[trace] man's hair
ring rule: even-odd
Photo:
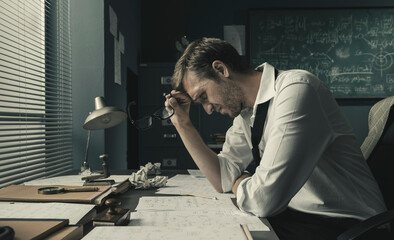
[[[212,67],[212,63],[216,60],[220,60],[233,71],[239,73],[245,73],[250,70],[246,64],[233,46],[227,42],[223,40],[215,38],[201,38],[190,43],[175,65],[174,72],[172,78],[172,87],[177,90],[184,91],[182,81],[187,71],[192,71],[200,78],[206,78],[214,80],[218,80],[217,74]]]

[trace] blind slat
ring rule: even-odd
[[[24,137],[22,138],[10,138],[13,137],[18,137],[21,135],[19,134],[13,134],[0,136],[0,143],[24,142],[25,145],[35,145],[39,144],[31,141],[38,140],[42,140],[43,136],[42,138],[43,133],[42,132],[40,133],[34,133],[30,134],[24,133]],[[71,132],[66,132],[60,133],[58,130],[58,132],[47,134],[49,133],[45,133],[45,140],[43,141],[47,141],[50,139],[54,139],[70,137],[71,139]],[[0,149],[12,147],[20,147],[20,145],[16,144],[2,144],[1,146],[0,144]],[[26,137],[30,135],[30,136],[39,135],[39,137]],[[27,142],[31,142],[29,144],[25,143]],[[7,140],[1,140],[5,138]],[[52,135],[55,134],[57,135]]]
[[[70,107],[63,106],[60,104],[48,104],[50,103],[44,104],[29,102],[28,102],[25,100],[37,101],[37,100],[29,98],[23,98],[25,97],[19,99],[24,101],[0,100],[0,107],[17,109],[22,110],[41,111],[45,110],[45,108],[49,109],[52,108],[63,107],[67,109],[70,109]],[[39,106],[42,108],[26,107],[22,107],[19,105],[32,106]],[[16,98],[16,96],[12,96],[8,95],[0,94],[0,98],[2,96]],[[5,104],[7,105],[2,105]]]
[[[25,84],[26,85],[22,88],[25,90],[24,94],[29,95],[36,96],[40,96],[40,97],[47,92],[52,93],[52,91],[50,91],[47,87],[47,90],[43,89],[42,89],[40,85],[34,85],[40,87],[40,89],[30,87]],[[2,88],[2,90],[10,92],[16,91],[15,88],[20,88],[20,85],[12,84],[15,83],[23,83],[20,81],[4,77],[2,77],[2,80],[9,80],[13,82],[14,83],[4,82],[0,82],[0,85],[11,88],[6,90],[4,89],[6,88]],[[60,96],[52,97],[55,99],[62,100],[66,100],[66,103],[71,97],[71,87],[69,87],[68,92],[64,92],[62,96]],[[55,93],[59,91],[53,91]],[[64,96],[68,98],[61,97]]]
[[[14,154],[16,155],[21,153],[21,156],[28,154],[33,151],[34,153],[34,150],[38,150],[45,147],[50,151],[54,151],[58,149],[58,147],[67,144],[67,138],[63,139],[59,138],[55,140],[46,140],[45,143],[41,142],[35,142],[24,144],[15,144],[4,150],[0,147],[0,154],[4,154],[6,155],[10,154]],[[71,144],[71,139],[69,139],[68,143]],[[23,147],[24,149],[23,151],[19,148]]]
[[[57,61],[53,57],[49,57],[45,59],[41,58],[37,55],[35,55],[27,51],[22,48],[19,48],[15,47],[9,43],[0,40],[1,45],[2,43],[2,49],[6,51],[5,52],[9,54],[11,53],[15,54],[19,54],[23,53],[24,54],[23,59],[25,59],[29,60],[34,63],[41,63],[45,61],[46,60],[53,61]],[[70,70],[71,66],[71,62],[70,58],[63,58],[64,64],[63,68],[69,70]],[[63,49],[58,49],[57,53],[58,52],[68,53],[71,49],[61,48]],[[50,66],[54,65],[49,62],[48,65]],[[47,51],[48,53],[52,53],[51,51]],[[12,41],[9,38],[8,41]]]
[[[38,131],[47,130],[45,131],[58,130],[67,131],[72,130],[72,128],[68,126],[59,127],[55,126],[57,127],[45,127],[37,128],[29,127],[25,127],[21,129],[22,128],[8,128],[4,129],[0,128],[0,131],[33,131]]]
[[[51,165],[52,165],[65,160],[63,159],[71,158],[71,154],[63,154],[55,157],[43,158],[38,158],[30,160],[28,160],[24,162],[15,162],[11,164],[0,166],[0,171],[5,174],[4,175],[4,176],[8,175],[12,175],[10,173],[24,172],[19,168],[38,164]],[[36,166],[29,169],[37,168]]]
[[[17,174],[3,178],[0,177],[0,188],[6,186],[10,184],[19,184],[28,181],[44,177],[51,176],[55,176],[70,171],[71,165],[66,163],[62,164],[61,168],[57,166],[53,168],[53,166],[48,169],[48,171],[44,171],[46,168],[35,169],[31,171],[27,171],[23,173],[19,174]]]
[[[45,83],[50,84],[53,86],[57,86],[57,83],[54,83],[46,81],[45,78],[46,76],[50,78],[48,79],[52,79],[49,77],[54,77],[49,74],[45,74],[42,72],[38,72],[42,74],[32,73],[32,69],[31,71],[25,71],[30,68],[23,66],[23,70],[9,66],[0,63],[0,67],[4,67],[4,69],[7,69],[7,72],[3,71],[5,70],[1,70],[1,72],[7,73],[12,75],[27,78],[26,74],[27,75],[30,77],[27,79],[30,79],[38,83]],[[18,72],[20,74],[11,74],[10,70],[14,72]],[[57,77],[63,77],[58,75],[55,76]],[[61,83],[64,84],[67,86],[67,84],[65,83]]]
[[[27,157],[27,156],[39,154],[43,153],[45,154],[54,153],[58,153],[59,151],[63,151],[69,149],[67,148],[71,147],[71,143],[62,145],[58,144],[58,146],[52,149],[46,150],[42,150],[42,148],[38,148],[34,149],[35,148],[30,148],[29,154],[24,153],[16,151],[10,154],[7,154],[7,157],[4,157],[0,158],[0,161],[2,161],[14,159],[14,161],[19,161],[17,160],[24,161]],[[0,175],[1,177],[1,172]]]
[[[4,53],[3,55],[5,58],[1,59],[0,60],[11,65],[11,64],[15,64],[15,62],[18,62],[20,64],[24,64],[24,70],[28,69],[31,70],[26,72],[34,71],[38,74],[46,74],[47,77],[52,77],[65,76],[67,75],[63,75],[62,72],[58,72],[58,69],[54,68],[53,70],[50,65],[47,64],[47,68],[45,72],[40,69],[40,65],[38,65],[33,61],[28,61],[14,57]],[[42,62],[37,62],[40,64],[42,64]],[[6,60],[7,57],[7,59],[11,59],[10,60]],[[13,60],[15,61],[10,61]]]
[[[48,152],[43,150],[39,151],[37,151],[33,154],[29,154],[28,156],[23,156],[25,157],[21,158],[21,155],[16,155],[12,157],[6,158],[8,159],[1,159],[0,164],[0,166],[7,165],[12,163],[16,163],[20,162],[29,161],[31,160],[43,158],[45,156],[46,158],[55,157],[59,155],[68,154],[70,154],[67,147],[58,148],[56,152]]]
[[[20,75],[8,72],[6,72],[2,70],[0,70],[0,73],[5,73],[11,76],[17,77],[18,79],[23,78],[27,80],[29,80],[33,81],[37,83],[45,83],[47,82],[37,79],[31,78],[26,76],[21,73]],[[46,88],[53,89],[58,90],[57,88],[53,88],[57,86],[58,85],[51,83],[47,83],[46,86]],[[43,87],[43,85],[34,84],[30,82],[23,82],[26,84],[39,87]],[[64,92],[67,93],[71,94],[71,90],[66,89],[68,88],[63,88]],[[10,78],[12,79],[11,80],[16,82],[20,82],[19,80]],[[11,79],[9,78],[4,78],[7,79]],[[45,79],[44,77],[43,79]],[[52,85],[52,88],[51,87]]]

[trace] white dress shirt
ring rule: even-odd
[[[315,75],[303,70],[280,71],[276,81],[274,77],[274,68],[266,62],[256,69],[263,71],[258,94],[253,108],[245,109],[235,118],[232,127],[226,132],[226,140],[221,151],[218,155],[220,164],[222,188],[225,192],[230,191],[235,181],[253,160],[252,153],[251,132],[257,107],[261,103],[270,101],[263,137],[259,145],[261,161],[254,175],[243,180],[237,188],[237,203],[240,209],[260,217],[273,216],[288,207],[303,212],[328,216],[364,219],[386,210],[381,193],[363,157],[353,132],[330,92]]]

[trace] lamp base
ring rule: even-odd
[[[92,174],[90,173],[92,173],[88,163],[86,161],[81,165],[80,172],[79,174],[84,176],[88,176]]]
[[[110,185],[115,184],[115,181],[110,179],[107,179],[110,175],[108,168],[108,165],[107,165],[105,160],[104,159],[107,158],[107,154],[104,154],[100,155],[100,158],[103,159],[102,167],[103,167],[103,172],[102,172],[98,174],[94,174],[89,176],[85,176],[81,178],[81,180],[85,180],[84,186],[97,186]]]
[[[112,179],[104,179],[102,180],[85,181],[83,185],[84,186],[104,186],[116,184],[114,183],[116,182]]]

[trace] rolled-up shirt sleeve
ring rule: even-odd
[[[221,152],[218,154],[219,164],[220,162],[222,188],[225,193],[231,191],[235,181],[241,174],[246,168],[253,159],[249,144],[250,140],[245,136],[245,132],[243,120],[241,116],[237,116],[234,120],[232,127],[226,132],[226,139]]]
[[[244,179],[237,188],[237,204],[241,210],[252,213],[260,217],[265,217],[275,215],[288,205],[293,196],[298,192],[308,179],[321,156],[333,137],[332,130],[323,110],[324,106],[321,106],[321,102],[315,88],[317,86],[312,86],[306,81],[294,81],[279,89],[270,107],[272,111],[269,116],[270,127],[264,132],[265,149],[260,164],[256,169],[255,173],[252,177]],[[226,179],[226,185],[233,179]]]

